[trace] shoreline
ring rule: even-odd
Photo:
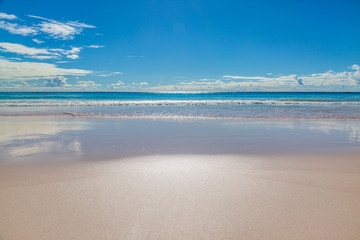
[[[188,120],[266,120],[270,120],[268,121],[274,120],[293,121],[291,120],[298,121],[328,121],[347,120],[351,121],[356,120],[360,120],[360,117],[342,117],[314,118],[310,118],[306,117],[302,118],[297,118],[275,117],[256,117],[252,118],[244,117],[221,117],[199,116],[130,116],[126,115],[122,116],[89,115],[85,115],[65,112],[61,114],[0,114],[0,118],[4,118],[17,117],[15,118],[27,117],[61,118],[77,118],[100,119],[125,119],[148,120],[183,120],[181,119]]]

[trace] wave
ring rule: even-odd
[[[22,100],[18,101],[6,101],[0,102],[0,106],[5,107],[34,107],[49,106],[47,107],[56,106],[169,106],[212,105],[255,105],[259,104],[268,105],[360,105],[360,102],[352,102],[330,101],[312,101],[314,100],[306,101],[282,100],[151,100],[133,101],[105,100],[98,100],[94,101],[92,100],[80,101],[72,100],[70,101],[66,100],[44,101],[43,100],[37,101],[36,100],[30,101],[25,101]]]
[[[135,101],[117,100],[0,100],[0,107],[52,107],[61,106],[65,107],[70,106],[186,106],[209,105],[360,105],[360,102],[340,101],[315,101],[313,99],[309,100],[139,100]]]

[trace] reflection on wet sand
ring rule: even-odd
[[[74,120],[70,121],[64,121],[60,119],[37,119],[27,118],[23,119],[17,118],[2,118],[1,120],[0,149],[1,163],[8,162],[16,162],[41,160],[46,158],[47,161],[51,161],[51,158],[56,157],[61,157],[60,154],[71,154],[71,156],[76,157],[82,155],[82,147],[80,139],[76,136],[75,132],[83,131],[89,128],[89,123],[84,121],[78,121]],[[69,160],[75,160],[70,158],[69,158]]]
[[[265,120],[261,121],[254,120],[252,121],[227,121],[222,124],[231,126],[236,125],[255,125],[269,129],[274,128],[285,129],[304,130],[316,132],[320,134],[332,135],[336,135],[343,134],[347,136],[347,141],[360,141],[360,121],[355,120],[298,120],[292,121],[288,120],[270,121]]]
[[[58,118],[59,119],[49,118],[14,118],[4,117],[0,119],[1,123],[0,142],[10,142],[15,140],[36,139],[43,138],[51,135],[55,135],[60,133],[64,131],[73,131],[84,130],[89,128],[89,123],[85,121],[71,120],[73,121],[64,121],[64,119]]]
[[[312,153],[323,153],[359,150],[360,136],[360,121],[309,121],[231,120],[188,120],[184,121],[166,120],[94,119],[60,118],[42,118],[30,117],[26,118],[12,117],[0,118],[1,125],[0,144],[0,155],[1,163],[19,163],[23,162],[92,160],[115,159],[127,157],[161,154],[263,154]]]

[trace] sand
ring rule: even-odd
[[[43,119],[2,118],[0,128],[0,220],[0,240],[85,239],[277,239],[360,239],[360,181],[359,122],[334,121],[320,122],[279,122],[259,121],[179,122],[58,119]]]
[[[357,239],[360,235],[360,173],[359,154],[337,156],[295,156],[263,157],[249,156],[159,155],[110,161],[46,166],[8,166],[0,169],[0,230],[2,239],[208,239]]]

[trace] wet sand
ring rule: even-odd
[[[173,129],[172,136],[176,140],[177,152],[160,154],[156,152],[118,158],[109,158],[100,143],[97,150],[102,150],[104,157],[95,156],[91,161],[84,160],[86,156],[76,158],[80,152],[89,152],[85,139],[90,136],[102,138],[88,129],[79,136],[73,132],[85,130],[85,123],[71,121],[69,126],[58,120],[59,125],[54,123],[39,136],[40,130],[33,129],[12,134],[8,131],[3,134],[2,151],[7,160],[0,165],[0,239],[192,239],[357,239],[360,235],[360,152],[354,150],[357,143],[346,142],[333,128],[324,135],[330,145],[332,140],[340,146],[335,152],[329,153],[310,151],[311,145],[322,146],[317,142],[300,145],[301,141],[296,141],[298,152],[281,151],[281,141],[276,143],[279,130],[273,124],[264,122],[261,130],[264,138],[273,136],[275,143],[273,149],[264,147],[261,154],[246,150],[252,147],[239,147],[242,153],[226,148],[227,154],[221,154],[221,149],[204,152],[207,145],[215,148],[218,139],[223,140],[227,136],[232,142],[253,144],[251,140],[241,140],[245,132],[240,130],[239,135],[219,135],[225,129],[207,130],[204,136],[200,131],[186,130],[192,123],[170,125],[162,122],[162,127]],[[67,146],[65,139],[72,143],[75,137],[79,144],[68,151],[54,151],[56,145]],[[292,136],[284,133],[283,146],[301,131],[306,136],[304,129],[295,126]],[[34,145],[48,143],[57,138],[57,143],[42,146],[50,146],[34,150]],[[146,138],[141,144],[153,151]],[[71,131],[62,136],[61,130],[70,127]],[[310,131],[317,124],[305,123]],[[193,148],[185,144],[191,136]],[[199,146],[203,147],[202,152],[192,153]],[[61,161],[51,162],[52,155],[55,159],[68,158]],[[356,132],[348,137],[358,141]],[[156,127],[156,123],[146,122],[148,127]],[[29,150],[20,152],[21,144]],[[4,151],[13,147],[12,155]],[[178,135],[187,131],[193,135]],[[256,135],[254,130],[246,126],[251,133]],[[34,161],[42,155],[44,160]],[[270,127],[271,131],[267,133],[263,130]],[[46,126],[46,120],[42,121],[41,126]],[[38,120],[34,121],[30,126],[35,126]],[[259,144],[267,141],[259,139]],[[91,129],[99,127],[96,123]],[[240,126],[235,124],[233,130]],[[22,158],[19,163],[14,160]],[[209,137],[214,141],[206,141]],[[183,142],[183,147],[177,144]]]

